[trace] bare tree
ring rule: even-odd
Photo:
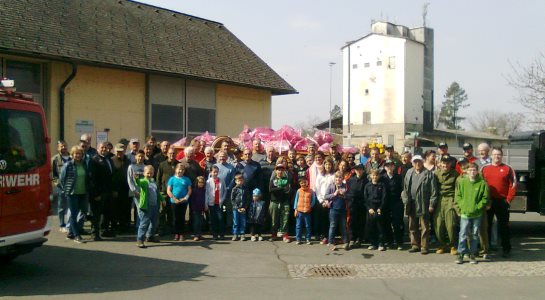
[[[524,66],[519,63],[514,64],[510,63],[512,73],[506,77],[509,84],[516,89],[519,93],[518,101],[528,110],[533,120],[531,120],[533,127],[542,128],[545,126],[545,55],[542,53],[531,62],[529,66]]]
[[[490,110],[479,112],[467,120],[474,131],[487,132],[506,137],[513,133],[518,132],[522,130],[525,118],[525,114],[512,112],[504,113]]]
[[[296,124],[295,125],[294,127],[301,130],[301,136],[305,137],[308,135],[313,136],[316,130],[315,126],[321,122],[320,118],[316,116],[312,116],[303,121],[302,121]]]

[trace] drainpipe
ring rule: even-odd
[[[72,68],[72,72],[62,84],[59,90],[59,104],[60,134],[59,139],[64,141],[65,137],[65,89],[72,80],[73,80],[77,73],[77,66],[75,63],[71,63]]]

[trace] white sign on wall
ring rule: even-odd
[[[94,131],[94,122],[91,120],[76,120],[75,126],[78,137],[86,133],[93,133]]]
[[[104,142],[108,141],[108,132],[106,131],[97,131],[96,133],[96,137],[97,149],[99,144],[100,145],[103,141]]]

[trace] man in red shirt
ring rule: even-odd
[[[509,211],[510,203],[514,198],[516,190],[516,175],[511,167],[502,163],[503,152],[501,148],[493,148],[492,153],[492,163],[482,168],[482,174],[484,178],[488,183],[490,192],[491,206],[488,212],[488,225],[492,224],[492,220],[495,214],[498,221],[498,228],[502,243],[503,253],[503,257],[509,257],[511,249],[509,223]],[[488,227],[488,236],[491,236],[491,226]]]
[[[463,145],[464,157],[459,160],[456,164],[455,168],[458,173],[461,174],[463,173],[462,169],[460,165],[461,162],[470,163],[474,163],[477,159],[473,154],[473,147],[471,143],[464,143]]]

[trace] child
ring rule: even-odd
[[[198,241],[202,239],[202,233],[203,213],[208,210],[207,203],[205,200],[205,186],[206,182],[203,176],[197,176],[196,181],[195,187],[192,191],[189,201],[193,231],[193,240]]]
[[[340,229],[343,239],[345,251],[350,249],[347,231],[346,228],[346,199],[345,201],[346,186],[343,182],[343,174],[337,171],[334,176],[334,185],[330,186],[327,190],[324,197],[326,201],[326,206],[329,207],[329,226],[328,245],[330,250],[332,251],[336,250],[334,238],[337,228]]]
[[[260,189],[257,188],[252,191],[252,200],[249,207],[248,214],[248,223],[250,227],[251,241],[263,241],[261,234],[261,230],[265,220],[265,203],[262,199],[262,193]]]
[[[371,181],[365,186],[364,193],[364,197],[368,211],[368,231],[371,244],[368,248],[370,250],[376,250],[378,244],[378,251],[385,251],[384,242],[383,212],[385,212],[386,204],[386,189],[383,183],[379,181],[379,174],[381,172],[377,169],[372,169],[370,172],[370,177]]]
[[[488,185],[478,173],[478,166],[474,163],[467,163],[466,176],[459,178],[456,184],[455,201],[459,208],[461,216],[458,249],[459,256],[456,261],[457,265],[463,263],[464,254],[469,254],[471,264],[477,264],[476,255],[478,251],[477,247],[479,240],[479,230],[483,209],[488,203],[489,192]],[[467,244],[468,234],[471,234],[471,239],[469,243],[469,249],[467,249]]]
[[[145,154],[143,150],[138,150],[134,157],[135,157],[135,162],[130,165],[127,170],[127,178],[129,189],[129,197],[132,197],[133,201],[132,206],[134,209],[134,214],[133,216],[136,229],[138,230],[139,224],[138,216],[137,211],[137,206],[139,199],[137,195],[138,191],[138,187],[135,180],[142,178],[144,170],[145,165],[143,164],[144,160]]]
[[[225,183],[218,177],[219,171],[219,167],[215,165],[211,167],[210,176],[207,181],[206,186],[206,202],[210,212],[211,227],[212,235],[214,240],[223,239],[224,237],[224,232],[223,211],[222,207],[227,193],[227,188],[226,190]]]
[[[145,248],[144,239],[146,235],[146,242],[160,242],[154,238],[153,234],[157,225],[159,209],[159,205],[164,205],[164,199],[158,190],[157,186],[153,178],[154,172],[153,166],[149,165],[144,167],[143,178],[139,179],[135,179],[139,190],[136,194],[139,200],[137,207],[139,223],[137,238],[137,246],[140,248]]]
[[[301,155],[297,155],[296,160],[296,164],[294,167],[295,178],[299,179],[303,177],[307,177],[307,173],[308,167],[305,160],[305,156]]]
[[[316,202],[316,196],[314,192],[310,189],[308,185],[308,181],[306,177],[299,177],[299,183],[300,187],[297,191],[295,197],[294,203],[294,207],[296,220],[296,244],[301,245],[302,223],[304,223],[306,230],[306,242],[309,246],[311,243],[311,211]]]
[[[283,164],[280,163],[275,166],[275,174],[271,178],[269,184],[269,188],[271,199],[270,206],[269,208],[272,221],[271,228],[272,226],[272,237],[273,241],[277,236],[283,236],[283,242],[289,243],[290,241],[288,231],[288,220],[290,211],[289,196],[291,186]]]
[[[381,179],[387,191],[387,200],[388,204],[386,212],[382,212],[384,220],[384,232],[386,243],[394,242],[390,245],[391,249],[403,250],[403,243],[404,221],[403,215],[404,211],[403,203],[401,199],[401,193],[403,188],[403,184],[401,176],[395,172],[397,168],[395,162],[391,160],[385,160],[385,167],[386,173],[382,175]],[[392,235],[392,227],[393,229],[393,238]]]
[[[167,193],[170,199],[173,215],[174,240],[177,241],[184,240],[183,234],[184,230],[185,216],[188,204],[188,200],[192,192],[191,181],[188,177],[184,176],[185,168],[184,164],[178,164],[175,169],[175,175],[168,180],[167,187]]]
[[[365,208],[364,191],[366,185],[368,181],[367,175],[365,174],[364,165],[359,164],[354,167],[354,174],[347,180],[348,191],[346,195],[350,217],[350,223],[349,225],[351,233],[350,235],[351,239],[351,247],[361,247],[361,243],[364,241],[365,235],[365,226],[367,213]]]
[[[232,240],[235,241],[240,237],[240,241],[245,241],[246,214],[246,210],[249,204],[250,200],[250,192],[246,188],[244,184],[244,179],[243,175],[239,173],[240,174],[235,175],[235,184],[236,184],[231,193],[231,199],[233,215],[233,235]]]

